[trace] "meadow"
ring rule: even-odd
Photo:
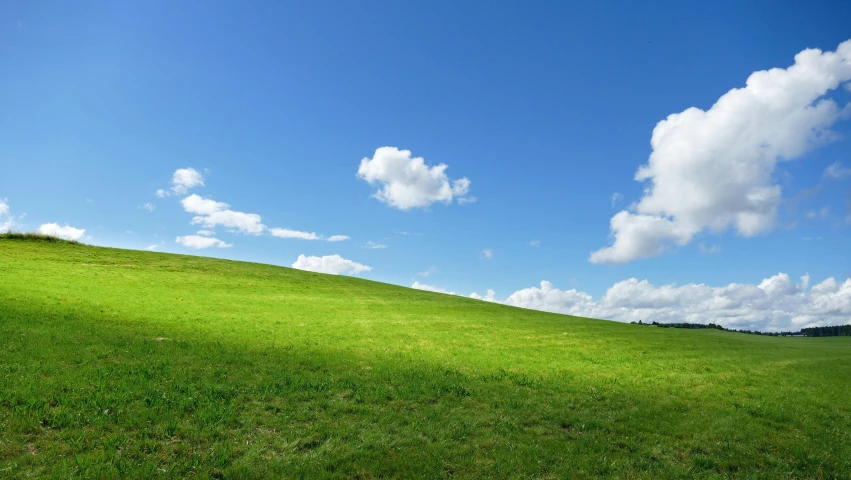
[[[325,275],[274,266],[179,255],[104,248],[38,238],[0,237],[0,478],[766,478],[851,478],[851,337],[811,338],[766,337],[711,330],[663,329],[533,311],[347,277]]]

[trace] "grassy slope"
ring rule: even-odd
[[[542,478],[777,477],[849,478],[851,467],[851,338],[771,338],[705,330],[658,329],[536,312],[349,278],[328,276],[273,266],[59,243],[0,239],[0,477],[91,476],[305,477],[479,477]]]

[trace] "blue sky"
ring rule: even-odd
[[[719,177],[702,185],[711,196],[697,214],[671,194],[657,200],[663,210],[629,210],[650,183],[635,181],[635,173],[651,156],[651,134],[659,122],[692,106],[707,111],[729,90],[742,87],[753,72],[793,65],[797,53],[810,47],[830,52],[851,36],[849,2],[709,2],[537,3],[505,2],[107,2],[12,2],[0,5],[0,195],[16,230],[36,230],[49,223],[85,230],[83,240],[93,244],[239,259],[290,266],[300,257],[337,255],[372,268],[358,276],[408,286],[416,282],[466,295],[493,289],[499,300],[546,280],[562,291],[576,289],[598,299],[624,279],[648,280],[653,286],[757,284],[781,272],[793,279],[799,295],[808,289],[797,278],[809,273],[813,284],[833,276],[840,285],[851,276],[849,196],[851,189],[851,122],[842,113],[816,126],[834,138],[799,150],[791,146],[793,159],[772,162],[748,188],[779,187],[779,193],[754,229],[722,221],[731,208],[723,162],[736,155],[749,162],[747,149],[735,150],[737,140],[719,142],[719,157],[695,159],[720,168]],[[372,195],[395,179],[376,162],[374,184],[358,176],[361,159],[377,160],[376,149],[387,146],[409,151],[430,167],[445,163],[446,181],[468,178],[470,186],[449,201],[401,209]],[[267,230],[256,236],[216,227],[214,237],[231,246],[191,249],[174,241],[202,229],[180,201],[191,194],[229,204],[231,210],[260,215]],[[612,245],[611,218],[621,210],[675,220],[676,224],[652,240],[665,248],[661,254],[613,254],[617,261],[590,262],[591,253]],[[741,130],[814,130],[791,121],[773,126],[796,112],[742,119]],[[203,177],[203,184],[160,198],[154,192],[171,189],[174,171],[191,167]],[[271,227],[351,237],[339,242],[274,237]],[[841,110],[851,99],[847,78],[824,94]],[[670,171],[687,162],[671,152],[654,178],[679,179]],[[813,312],[793,325],[820,322]],[[769,320],[734,325],[778,326]],[[761,140],[770,148],[787,135]],[[583,313],[562,305],[543,309]],[[843,296],[831,316],[847,307]],[[684,132],[683,141],[705,146]],[[369,241],[387,248],[365,248]]]

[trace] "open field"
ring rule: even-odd
[[[0,478],[126,478],[194,476],[198,478],[588,478],[851,478],[851,338],[776,338],[707,330],[661,329],[537,312],[350,278],[317,274],[279,267],[176,255],[100,248],[68,243],[0,239]]]

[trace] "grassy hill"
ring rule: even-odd
[[[0,238],[0,478],[84,477],[311,478],[578,478],[603,476],[613,478],[851,478],[851,338],[772,338],[708,330],[661,329],[537,312],[361,280],[264,265],[176,255],[92,247],[72,243]]]

